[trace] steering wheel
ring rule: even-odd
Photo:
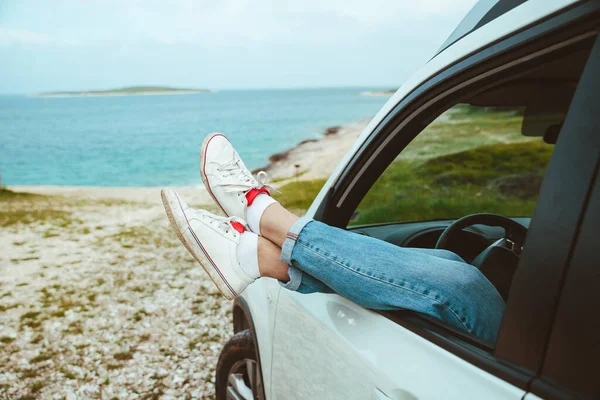
[[[520,253],[524,244],[527,233],[527,228],[516,222],[504,216],[493,214],[479,213],[481,214],[472,214],[459,219],[454,222],[443,231],[435,247],[437,249],[446,249],[450,238],[457,232],[473,225],[479,224],[489,226],[495,226],[504,228],[505,233],[504,237],[496,241],[483,251],[473,260],[471,264],[480,270],[496,288],[505,301],[507,299],[513,275],[517,267]]]
[[[505,231],[505,235],[502,243],[494,244],[497,245],[501,244],[505,247],[518,254],[522,248],[527,234],[527,228],[509,218],[496,214],[481,213],[477,214],[473,214],[460,218],[447,227],[440,236],[435,247],[437,249],[446,249],[449,238],[457,232],[473,225],[481,225],[502,227]]]

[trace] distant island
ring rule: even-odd
[[[32,95],[35,97],[72,97],[95,96],[117,96],[140,95],[161,95],[184,94],[190,94],[210,92],[210,90],[204,89],[172,88],[174,87],[146,86],[134,86],[130,87],[104,90],[78,91],[50,92],[45,92]]]
[[[360,93],[360,95],[365,96],[390,96],[394,94],[397,90],[398,89],[389,89],[391,90],[379,91],[364,91]]]

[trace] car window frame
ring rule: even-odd
[[[542,370],[531,386],[531,392],[545,399],[580,398],[598,398],[600,394],[600,384],[597,379],[598,368],[596,363],[600,353],[596,335],[597,320],[588,313],[591,309],[597,311],[600,301],[597,296],[588,296],[590,287],[596,293],[600,288],[600,280],[593,273],[600,264],[600,254],[596,251],[597,243],[597,228],[600,224],[600,180],[598,167],[595,173],[596,179],[578,235],[566,276],[563,280],[561,294],[544,358]]]
[[[488,48],[475,55],[462,73],[455,73],[445,78],[439,75],[448,74],[448,70],[443,71],[417,89],[397,106],[383,121],[366,140],[332,186],[314,215],[315,219],[340,227],[345,228],[351,214],[362,199],[356,200],[345,210],[341,207],[349,197],[341,198],[353,174],[368,163],[365,159],[373,157],[374,150],[386,144],[385,140],[402,129],[405,142],[403,146],[393,146],[397,149],[403,149],[426,125],[457,101],[444,101],[444,91],[461,84],[472,78],[491,71],[496,80],[506,71],[502,69],[502,62],[490,56],[512,55],[514,60],[522,60],[519,65],[526,65],[531,61],[530,54],[536,54],[535,60],[541,60],[549,54],[554,55],[562,48],[556,44],[567,45],[597,34],[599,4],[587,3],[581,6],[571,9],[551,20],[544,21],[539,25],[545,25],[543,29],[538,26],[532,27],[530,32],[526,31],[507,39],[507,43],[495,43],[493,51]],[[468,347],[474,344],[454,340],[457,336],[437,323],[420,319],[420,324],[413,324],[399,317],[396,322],[469,362],[517,387],[528,390],[540,367],[514,357],[514,352],[508,345],[490,355],[479,354]],[[378,153],[377,157],[386,156],[378,165],[371,160],[370,168],[365,175],[369,178],[365,186],[370,187],[400,151],[394,151],[394,155]],[[504,331],[504,344],[522,339],[513,332]],[[413,126],[407,124],[399,126],[402,121],[412,114],[421,115],[421,121],[413,121]],[[457,98],[465,94],[455,91]],[[543,357],[544,348],[536,356]],[[545,326],[546,336],[550,328]],[[557,295],[553,291],[548,296]],[[581,7],[587,7],[583,12]],[[536,320],[534,315],[532,323]]]
[[[505,353],[502,358],[508,362],[517,363],[539,374],[541,370],[561,290],[586,205],[589,188],[593,182],[598,154],[596,125],[589,125],[597,116],[586,107],[586,96],[597,96],[588,86],[593,83],[597,72],[591,64],[600,53],[600,42],[597,37],[569,109],[548,168],[529,230],[527,242],[521,257],[520,266],[514,276],[503,324],[500,331],[497,349]],[[530,335],[520,341],[502,340],[502,333],[522,330],[525,326]],[[539,276],[543,275],[544,290],[538,290]],[[527,301],[533,291],[538,303]],[[532,319],[536,319],[536,325],[529,324]]]
[[[544,398],[597,398],[600,394],[600,384],[597,380],[598,369],[595,365],[600,353],[596,332],[597,320],[592,317],[600,305],[600,297],[588,295],[597,292],[600,287],[600,273],[597,268],[600,264],[600,255],[597,250],[597,229],[600,224],[600,138],[597,128],[600,124],[600,116],[595,112],[600,106],[600,95],[597,91],[600,80],[600,37],[594,45],[572,104],[572,112],[564,123],[569,133],[576,133],[568,146],[563,146],[560,150],[577,156],[577,160],[571,163],[573,169],[580,170],[580,178],[590,184],[578,194],[571,194],[568,181],[564,191],[578,200],[576,204],[581,208],[580,217],[570,229],[575,233],[562,270],[556,272],[561,274],[555,278],[559,291],[552,316],[548,323],[551,327],[539,375],[530,387],[533,393]],[[539,230],[545,230],[552,236],[558,232],[547,231],[545,226],[540,226]],[[561,224],[561,232],[568,227]],[[548,254],[554,259],[558,254]]]

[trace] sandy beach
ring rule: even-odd
[[[8,188],[12,193],[0,198],[0,339],[0,397],[60,398],[174,398],[190,394],[192,398],[211,398],[214,394],[214,370],[220,349],[232,333],[230,312],[231,304],[221,296],[174,235],[165,217],[160,198],[160,188],[123,188],[36,186],[14,186]],[[366,121],[328,129],[322,139],[303,142],[294,148],[271,157],[271,163],[266,169],[277,187],[300,171],[300,180],[327,177],[365,126]],[[176,188],[190,204],[216,210],[208,193],[201,187]]]

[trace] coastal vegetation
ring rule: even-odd
[[[553,147],[542,142],[541,138],[529,138],[521,135],[520,128],[522,117],[519,111],[481,109],[460,105],[429,126],[404,150],[375,183],[362,201],[351,224],[355,225],[396,221],[400,222],[456,218],[476,212],[488,212],[511,216],[531,216],[533,212],[546,167],[551,155]],[[326,180],[314,180],[290,183],[279,189],[283,193],[277,198],[283,205],[299,211],[306,210]]]
[[[285,207],[298,214],[303,214],[312,203],[314,199],[327,180],[324,179],[319,179],[315,180],[302,180],[289,183],[280,188],[281,194],[274,193],[273,196]]]
[[[76,91],[68,91],[46,92],[37,94],[38,97],[57,97],[80,96],[100,96],[123,95],[149,95],[172,94],[187,94],[209,92],[207,89],[200,89],[180,88],[157,86],[132,86],[130,87],[102,90]]]
[[[414,163],[398,160],[389,167],[386,173],[375,184],[359,206],[357,215],[352,224],[378,223],[397,221],[401,222],[459,218],[469,214],[483,212],[511,216],[532,216],[542,180],[545,166],[550,157],[551,147],[537,142],[519,143],[490,145],[450,155],[433,158],[421,163]],[[472,165],[476,165],[480,174],[473,172]]]
[[[38,224],[47,223],[54,226],[66,226],[72,224],[71,213],[62,209],[60,204],[52,201],[49,197],[37,194],[14,192],[5,188],[0,188],[0,204],[2,204],[0,211],[0,227],[6,227],[21,223],[22,224]]]

